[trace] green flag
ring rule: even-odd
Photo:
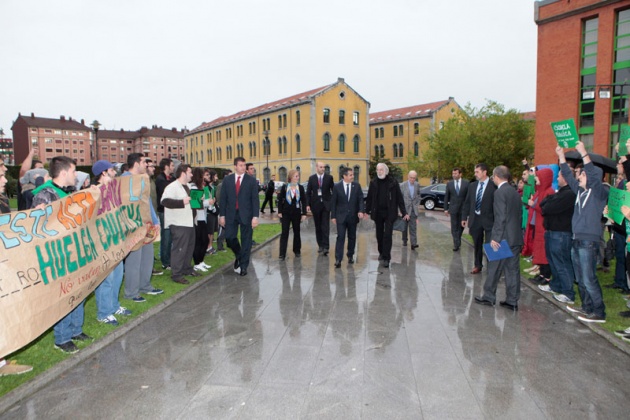
[[[621,210],[621,206],[624,205],[630,207],[630,192],[626,190],[623,190],[611,187],[609,192],[608,207],[608,217],[615,221],[617,224],[621,224],[624,218],[624,216]]]

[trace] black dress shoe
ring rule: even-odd
[[[353,264],[355,263],[355,259],[352,257],[348,257],[348,262],[349,264]]]
[[[285,256],[283,255],[281,256],[279,256],[279,260],[284,261],[285,260]]]
[[[481,297],[477,297],[476,295],[475,300],[475,302],[482,305],[489,306],[494,306],[494,303]]]
[[[233,267],[235,272],[239,272],[240,263],[238,259],[237,258],[234,262],[234,263]]]
[[[514,304],[507,303],[506,301],[500,301],[500,306],[502,306],[508,309],[510,309],[514,311],[518,311],[518,305],[516,304],[512,305]]]
[[[419,246],[420,245],[415,244],[417,245],[412,245],[411,248],[413,250],[417,249]]]
[[[624,318],[630,318],[630,311],[621,311],[623,312],[619,312],[619,316],[623,317]]]
[[[405,240],[402,245],[402,246],[406,247],[407,246],[407,242]]]
[[[328,256],[329,254],[329,250],[324,250],[323,253],[324,256]]]
[[[321,247],[319,247],[317,252],[320,253],[321,253],[325,250]]]
[[[383,260],[382,264],[384,268],[389,268],[390,266],[390,261],[388,260]]]
[[[453,250],[455,252],[459,251],[460,248],[458,247],[454,247]]]
[[[378,261],[383,261],[383,256],[380,254],[379,253]]]
[[[241,269],[240,276],[246,276],[247,274],[247,270],[243,269]]]
[[[337,260],[334,265],[336,269],[337,268],[340,268],[341,264],[341,263],[342,262]]]
[[[301,256],[301,253],[295,253],[295,257],[298,258],[302,257]]]

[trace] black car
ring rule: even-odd
[[[435,184],[423,188],[420,190],[421,194],[421,203],[425,208],[427,210],[434,210],[436,206],[444,209],[444,202],[445,196],[446,184]]]

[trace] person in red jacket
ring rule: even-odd
[[[547,167],[536,172],[536,182],[535,193],[533,197],[529,199],[528,204],[530,208],[527,225],[526,238],[530,237],[529,233],[533,229],[532,242],[532,264],[539,266],[540,273],[531,280],[539,284],[548,284],[551,276],[551,270],[545,252],[545,241],[544,236],[545,230],[543,224],[543,217],[540,205],[545,198],[550,195],[555,193],[552,187],[553,177],[553,171]]]

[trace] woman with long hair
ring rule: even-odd
[[[193,169],[192,181],[189,185],[191,190],[203,190],[202,204],[201,208],[193,210],[196,223],[195,228],[195,245],[193,253],[194,269],[198,271],[206,272],[212,266],[205,264],[204,259],[209,241],[207,229],[207,209],[209,206],[210,194],[209,190],[204,184],[204,169],[197,167]]]
[[[282,230],[280,242],[280,254],[279,258],[283,261],[286,257],[286,253],[289,233],[289,227],[292,226],[293,232],[293,251],[296,257],[300,257],[301,251],[300,222],[306,219],[306,205],[305,201],[306,197],[305,191],[303,186],[299,184],[300,175],[299,171],[295,169],[290,169],[288,176],[288,184],[283,185],[278,196],[278,215],[281,220]]]

